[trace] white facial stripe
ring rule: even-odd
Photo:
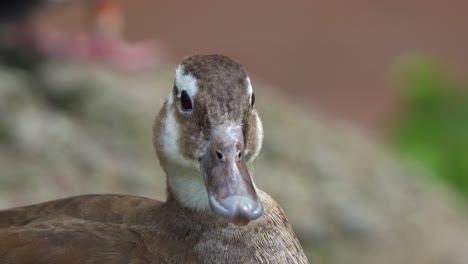
[[[175,83],[178,88],[178,92],[177,96],[180,98],[182,90],[185,90],[190,97],[191,98],[193,98],[196,94],[198,90],[197,81],[191,74],[184,74],[184,70],[182,65],[179,65],[176,70],[176,72]]]
[[[196,161],[190,160],[183,156],[180,151],[178,143],[179,131],[179,126],[175,119],[173,112],[172,113],[173,109],[169,103],[173,97],[170,94],[167,99],[168,103],[166,107],[167,114],[163,122],[163,126],[161,136],[162,150],[168,159],[177,163],[181,163],[187,167],[198,168],[198,164]]]
[[[253,90],[250,79],[249,77],[246,78],[247,86],[247,91],[249,95],[250,99],[249,98],[249,103],[252,104],[252,100],[251,102],[252,98]]]
[[[248,76],[246,79],[247,83],[247,87],[248,91],[247,89],[249,95],[251,95],[253,92],[253,90],[250,79]]]
[[[197,210],[209,210],[209,203],[202,175],[199,169],[199,165],[197,161],[187,159],[181,154],[178,143],[179,131],[179,126],[174,117],[173,99],[173,95],[171,92],[166,99],[166,108],[167,114],[163,122],[163,126],[161,135],[162,151],[172,164],[177,164],[177,166],[168,165],[167,170],[169,178],[167,177],[168,183],[177,199],[180,202],[185,206]]]
[[[170,187],[179,202],[185,206],[197,210],[209,210],[209,203],[202,175],[200,170],[198,161],[194,160],[188,159],[182,155],[178,144],[179,138],[179,125],[174,115],[174,99],[173,92],[166,97],[166,116],[163,123],[161,138],[162,151],[171,163],[175,165],[166,165],[168,175],[167,179]],[[184,89],[191,98],[195,96],[198,90],[196,78],[189,74],[184,74],[183,66],[180,64],[176,70],[175,84],[178,89],[177,97],[179,97]]]
[[[255,148],[251,158],[250,161],[254,161],[257,157],[261,149],[263,140],[263,129],[261,120],[258,114],[256,113],[255,112],[256,119],[258,138],[257,144]]]

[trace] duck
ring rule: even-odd
[[[21,263],[222,263],[309,263],[298,239],[280,206],[266,193],[258,188],[253,180],[254,164],[261,150],[263,138],[262,123],[255,105],[255,96],[250,79],[242,65],[225,55],[193,55],[183,60],[176,68],[174,85],[157,116],[153,125],[153,144],[161,166],[166,175],[167,198],[164,202],[149,198],[128,195],[108,194],[82,195],[15,208],[0,211],[0,263],[10,264]]]

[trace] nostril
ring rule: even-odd
[[[224,156],[223,155],[220,151],[216,151],[216,155],[219,161],[220,159],[220,161],[223,160]]]
[[[242,157],[242,153],[240,150],[238,153],[238,159],[241,159]]]

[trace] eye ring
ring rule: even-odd
[[[180,99],[180,103],[183,110],[187,112],[191,112],[193,110],[192,103],[190,97],[184,89],[181,93]]]

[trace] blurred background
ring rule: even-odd
[[[229,56],[244,64],[252,80],[265,127],[265,143],[255,174],[258,186],[270,193],[285,209],[312,263],[466,263],[468,258],[468,79],[468,21],[466,1],[329,1],[236,1],[74,0],[21,0],[0,3],[0,208],[4,208],[84,193],[126,193],[163,199],[165,183],[151,146],[151,127],[154,117],[172,86],[174,68],[187,55],[221,53]]]

